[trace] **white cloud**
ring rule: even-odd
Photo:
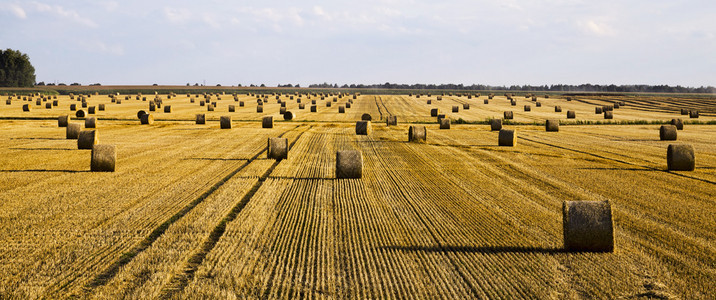
[[[192,12],[190,10],[182,8],[165,7],[163,11],[165,18],[171,22],[178,23],[182,23],[190,20],[192,16]]]
[[[613,29],[607,24],[603,22],[599,22],[594,20],[587,20],[586,22],[582,21],[579,22],[579,26],[583,29],[582,30],[590,34],[602,37],[606,37],[613,36],[616,34],[615,30]]]
[[[99,26],[92,20],[88,18],[80,16],[77,12],[73,10],[69,10],[59,5],[51,5],[43,3],[36,2],[32,2],[34,7],[35,11],[47,13],[63,18],[68,19],[79,24],[94,28]]]
[[[14,15],[18,18],[22,19],[26,19],[27,15],[24,9],[23,8],[16,4],[6,4],[1,6],[0,5],[0,10],[4,11],[8,11]]]
[[[117,44],[109,45],[101,41],[80,41],[79,44],[84,48],[90,51],[95,52],[109,54],[117,56],[121,56],[125,54],[124,48],[121,44]]]

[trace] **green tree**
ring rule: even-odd
[[[16,50],[8,49],[6,50],[0,50],[0,86],[5,87],[32,87],[35,82],[35,70],[31,63],[27,54],[24,54]]]

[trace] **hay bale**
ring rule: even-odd
[[[595,114],[602,114],[603,110],[603,107],[595,107]]]
[[[208,104],[207,107],[207,111],[215,111],[215,106],[211,104]]]
[[[78,149],[92,149],[93,146],[98,143],[98,134],[96,130],[83,130],[79,132],[78,139],[77,146],[78,144]]]
[[[45,104],[45,108],[47,109],[51,109],[52,108],[52,104],[48,102],[48,103]]]
[[[81,104],[82,108],[87,108],[88,107],[88,103],[86,102],[82,102]]]
[[[554,108],[555,112],[562,112],[562,110],[561,106],[555,106]]]
[[[228,107],[228,111],[231,112],[235,112],[235,105],[229,105]]]
[[[454,113],[458,113],[459,111],[459,106],[452,106],[452,112]]]
[[[150,125],[154,123],[154,119],[153,115],[146,113],[140,117],[140,123],[146,125]]]
[[[425,102],[429,105],[433,104],[431,103],[433,102],[429,99]]]
[[[513,119],[513,117],[514,115],[512,111],[505,111],[503,114],[503,118],[506,119]]]
[[[168,105],[164,106],[164,113],[171,113],[172,111],[171,105]]]
[[[76,113],[76,117],[80,118],[84,118],[85,116],[85,112],[82,110],[77,110]]]
[[[98,104],[98,110],[101,111],[105,111],[105,104]]]
[[[511,100],[511,104],[512,106],[516,106],[517,103],[516,100]]]
[[[440,118],[439,121],[439,129],[450,129],[451,125],[450,119],[446,118]]]
[[[343,106],[339,106],[338,109],[338,113],[345,113],[345,107]]]
[[[362,115],[361,118],[362,121],[372,121],[372,116],[370,114],[366,113]]]
[[[97,144],[92,147],[91,158],[91,171],[96,172],[114,172],[117,157],[116,154],[116,149],[115,145],[103,145]]]
[[[541,107],[541,102],[537,102],[535,103],[536,107]]]
[[[682,108],[680,111],[681,115],[689,115],[689,110],[687,109]]]
[[[263,105],[258,105],[256,109],[256,112],[259,113],[263,113]]]
[[[29,112],[31,109],[29,104],[24,104],[22,108],[24,112]]]
[[[524,105],[524,111],[526,112],[530,112],[531,110],[531,106],[529,105]]]
[[[149,111],[156,111],[156,105],[153,101],[149,103]]]
[[[81,125],[78,123],[68,123],[66,127],[66,139],[77,139],[81,130]]]
[[[667,169],[671,171],[671,170],[680,171],[693,171],[695,167],[695,157],[694,150],[692,146],[688,144],[670,144],[667,149]]]
[[[613,119],[613,112],[611,111],[605,111],[604,114],[604,119]]]
[[[431,109],[430,113],[431,117],[436,117],[440,114],[440,110],[438,108],[435,108]]]
[[[94,117],[89,117],[85,119],[85,128],[96,128],[97,124],[97,119]]]
[[[201,125],[206,124],[206,118],[205,114],[196,114],[196,124]]]
[[[662,125],[659,130],[660,134],[660,140],[677,140],[677,127],[673,125]]]
[[[683,123],[682,119],[678,118],[676,118],[671,120],[671,125],[674,125],[677,129],[678,130],[683,130]]]
[[[351,108],[352,104],[351,102],[347,102],[345,105],[346,108]]]
[[[70,104],[70,110],[72,111],[76,111],[76,104]]]
[[[576,112],[571,110],[568,110],[567,113],[567,118],[570,119],[575,119],[576,117]]]
[[[88,114],[95,114],[96,112],[96,108],[95,106],[91,106],[89,107],[88,108]]]
[[[298,105],[298,108],[302,110],[303,109],[305,109],[305,104],[302,103]]]
[[[280,160],[288,158],[288,142],[287,138],[268,138],[268,145],[267,158],[270,159]]]
[[[333,102],[326,102],[326,107],[331,107],[331,103]]]
[[[310,110],[310,112],[317,112],[317,106],[315,105],[311,105]]]
[[[221,116],[220,119],[220,128],[223,129],[231,129],[232,127],[232,121],[231,116]]]
[[[425,142],[426,140],[426,134],[427,136],[426,127],[424,126],[411,126],[409,127],[408,136],[408,141],[411,142]]]
[[[200,107],[201,106],[205,106],[206,102],[202,100],[202,101],[199,102]]]
[[[483,102],[483,104],[489,104],[489,100],[488,99],[484,99]]]
[[[491,131],[497,131],[502,129],[502,119],[491,119],[490,121]]]
[[[336,152],[336,178],[340,179],[349,178],[362,178],[363,158],[361,152],[356,150],[344,150]]]
[[[145,111],[141,110],[137,112],[137,118],[141,120],[141,116],[147,114]]]
[[[559,130],[559,120],[557,119],[550,119],[546,120],[545,128],[547,132],[558,132]]]
[[[618,103],[614,103],[613,107],[612,105],[613,109],[619,109],[620,108],[620,104]]]
[[[369,135],[373,132],[372,131],[371,121],[357,121],[355,127],[356,136],[357,135]]]
[[[285,107],[281,107],[279,111],[280,114],[283,114],[287,111]]]
[[[393,126],[397,125],[397,116],[391,116],[393,115],[386,117],[386,125],[389,126]]]
[[[565,201],[563,204],[563,228],[564,246],[567,251],[583,251],[612,252],[614,248],[614,234],[611,207],[609,201]]]
[[[295,116],[293,112],[289,111],[286,111],[283,115],[284,120],[289,121],[287,120],[292,120]]]
[[[271,116],[264,116],[262,119],[262,128],[273,128],[273,117]]]
[[[502,129],[499,131],[498,138],[498,145],[501,146],[515,146],[516,144],[516,134],[515,130],[511,129]]]
[[[56,106],[55,107],[59,105],[59,104],[58,100],[54,100],[52,103],[52,106]]]
[[[691,110],[689,113],[689,117],[692,118],[699,118],[699,111],[695,110]]]
[[[6,105],[11,105],[12,104],[12,100],[11,99],[7,99],[6,101]]]

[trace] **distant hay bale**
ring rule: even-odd
[[[305,104],[302,103],[298,105],[298,108],[301,110],[305,109]]]
[[[452,112],[454,113],[458,113],[459,111],[459,106],[452,106]]]
[[[351,108],[352,104],[351,102],[347,102],[345,105],[346,108]]]
[[[483,104],[489,104],[489,99],[484,99],[483,102]]]
[[[536,96],[532,96],[532,101],[535,102],[537,101],[537,97]]]
[[[513,119],[514,115],[512,111],[505,111],[503,114],[503,119],[508,119],[506,120]]]
[[[575,119],[576,117],[576,112],[572,110],[568,110],[567,113],[567,118],[570,119]]]
[[[541,107],[541,102],[537,102],[535,103],[536,107]]]
[[[687,109],[682,108],[680,111],[681,113],[681,115],[689,115],[689,110]]]
[[[153,101],[149,103],[149,111],[156,111],[156,105]]]
[[[498,138],[498,145],[501,146],[515,146],[516,144],[516,134],[515,130],[511,129],[502,129],[499,131]]]
[[[439,129],[450,129],[451,125],[450,119],[446,118],[441,118],[439,121]]]
[[[613,119],[613,112],[611,111],[605,111],[604,114],[604,119]]]
[[[79,132],[78,139],[77,146],[78,144],[78,149],[92,149],[93,146],[98,143],[98,135],[97,130],[83,130]]]
[[[154,119],[153,115],[146,113],[140,117],[140,123],[146,125],[150,125],[154,123]]]
[[[389,126],[396,126],[397,124],[397,116],[391,116],[393,115],[386,117],[386,125]]]
[[[568,101],[572,101],[572,98],[570,97],[566,97],[567,102]]]
[[[91,158],[91,171],[96,172],[114,172],[117,157],[116,154],[116,149],[115,145],[107,145],[97,144],[92,147]]]
[[[554,108],[555,112],[562,112],[562,110],[561,106],[555,106]]]
[[[338,113],[345,113],[345,107],[343,106],[339,106],[338,109]]]
[[[7,99],[6,101],[6,105],[11,105],[12,104],[12,100],[11,99]]]
[[[244,107],[245,105],[244,101],[239,101],[239,107]]]
[[[490,121],[491,131],[497,131],[502,129],[502,119],[491,119]]]
[[[84,118],[85,116],[85,112],[82,110],[77,110],[76,113],[76,117],[80,118]]]
[[[336,152],[336,178],[341,179],[349,179],[353,178],[358,179],[362,177],[363,162],[363,158],[361,152],[356,150],[343,150]]]
[[[267,158],[270,159],[280,160],[288,158],[288,138],[283,138],[272,137],[268,139],[268,145]]]
[[[581,251],[612,252],[614,249],[614,232],[611,207],[609,201],[565,201],[563,204],[563,233],[565,250],[572,251]]]
[[[314,99],[315,100],[311,100],[311,104],[315,105],[316,104],[316,100]]]
[[[228,105],[228,112],[235,112],[235,105]]]
[[[66,139],[77,139],[81,130],[81,125],[78,123],[68,123],[67,127],[66,128]]]
[[[282,114],[286,113],[286,111],[287,111],[285,107],[281,107],[279,110],[279,113]]]
[[[361,119],[363,121],[372,121],[372,116],[370,114],[366,113],[364,114],[362,114]]]
[[[689,117],[692,118],[699,118],[699,111],[695,110],[691,110],[689,113]]]
[[[517,103],[516,100],[511,100],[511,104],[512,106],[516,106]]]
[[[285,109],[286,106],[286,102],[282,102],[278,101],[280,102],[280,107],[284,107]]]
[[[141,116],[147,114],[144,110],[141,110],[137,112],[137,118],[140,119],[141,119]]]
[[[262,119],[262,128],[273,128],[273,117],[271,116],[264,116]]]
[[[205,100],[204,102],[203,100],[199,102],[200,107],[201,106],[205,106]]]
[[[677,140],[677,127],[674,125],[662,125],[659,130],[660,134],[660,140]]]
[[[29,112],[31,109],[29,104],[24,104],[22,108],[24,112]]]
[[[97,119],[94,117],[89,117],[85,119],[85,128],[96,128],[97,124]]]
[[[432,102],[429,98],[426,102],[426,104],[431,105],[432,103]]]
[[[595,114],[602,114],[603,110],[603,107],[595,107]]]
[[[463,109],[468,110],[470,109],[470,104],[465,103],[464,105],[463,103]]]
[[[430,110],[430,113],[431,117],[436,117],[440,114],[440,110],[438,108],[434,108]]]
[[[682,119],[678,118],[676,118],[671,120],[671,125],[674,125],[677,129],[678,130],[683,130],[683,123]]]
[[[172,108],[171,105],[167,105],[165,106],[164,107],[164,113],[170,113],[172,112]]]
[[[326,107],[331,107],[331,103],[333,102],[326,102]]]
[[[409,127],[408,136],[408,141],[411,142],[425,142],[426,140],[426,134],[427,136],[426,127],[424,126],[411,126]]]
[[[612,105],[613,109],[619,109],[620,108],[620,104],[618,103],[614,103],[613,107]]]
[[[98,104],[98,110],[101,111],[105,111],[105,104]]]
[[[70,110],[72,111],[76,111],[76,104],[70,104]]]
[[[195,103],[195,99],[194,98],[190,98],[190,103]]]
[[[60,115],[62,116],[58,116],[58,127],[67,127],[69,122],[71,119],[69,115]]]
[[[207,107],[207,111],[213,111],[215,110],[215,106],[212,104],[208,104]]]
[[[96,107],[94,106],[89,106],[88,109],[88,114],[95,114],[96,112]]]
[[[206,118],[205,114],[196,114],[196,121],[195,123],[199,125],[202,125],[206,123]]]
[[[530,112],[531,110],[531,106],[529,105],[524,105],[524,111],[526,112]]]
[[[670,144],[667,149],[667,169],[677,171],[693,171],[695,168],[695,159],[694,150],[692,146],[688,144]]]
[[[52,108],[52,104],[48,102],[48,103],[45,104],[45,108],[47,109],[51,109]]]
[[[256,109],[256,112],[259,113],[263,113],[263,107],[262,105],[258,105]]]
[[[310,112],[317,112],[317,106],[315,105],[311,105],[310,108]]]
[[[356,136],[357,135],[369,135],[373,132],[372,131],[371,121],[357,121],[355,127]]]
[[[289,120],[293,120],[295,118],[295,114],[294,113],[290,111],[286,111],[283,115],[284,120],[288,121]]]
[[[220,119],[220,128],[223,129],[231,129],[232,127],[232,121],[231,116],[221,116]]]
[[[57,107],[59,105],[59,101],[58,100],[54,100],[52,103],[52,107],[53,106]]]
[[[558,132],[559,130],[559,120],[557,119],[550,119],[546,120],[545,128],[547,132]]]

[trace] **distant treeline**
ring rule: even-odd
[[[335,89],[339,88],[362,89],[391,89],[414,90],[469,90],[488,91],[492,90],[499,91],[539,91],[562,92],[583,92],[638,93],[716,93],[716,87],[711,86],[705,87],[690,87],[662,85],[597,85],[591,84],[569,85],[560,84],[554,85],[537,85],[539,86],[527,85],[495,86],[475,84],[471,85],[455,84],[398,84],[385,82],[384,84],[374,84],[370,85],[358,84],[346,84],[342,85],[325,83],[319,84],[311,84],[308,88],[331,88]]]

